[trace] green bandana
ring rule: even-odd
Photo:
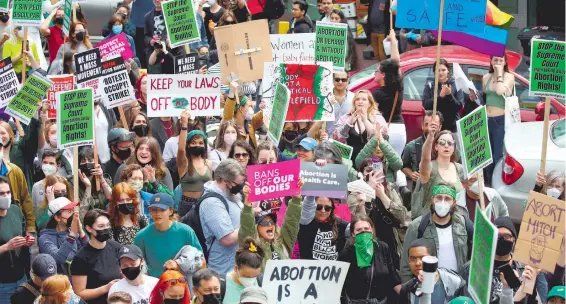
[[[194,136],[199,135],[203,137],[206,143],[207,139],[207,136],[203,131],[199,130],[193,130],[188,133],[186,138],[187,142],[188,143]]]
[[[355,248],[358,267],[363,268],[370,266],[373,258],[374,252],[374,247],[373,245],[375,241],[371,232],[363,232],[355,235]]]
[[[432,191],[432,195],[433,197],[439,194],[443,194],[450,195],[454,200],[456,197],[456,191],[452,188],[445,185],[437,185],[433,187]]]

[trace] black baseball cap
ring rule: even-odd
[[[52,256],[48,254],[38,254],[33,260],[31,267],[33,274],[39,277],[43,281],[52,276],[57,274],[57,266],[56,262]]]
[[[141,250],[138,246],[131,244],[133,245],[126,245],[121,248],[120,251],[119,259],[121,259],[125,257],[134,260],[142,259],[143,258],[143,254]]]

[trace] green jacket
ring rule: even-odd
[[[424,144],[424,136],[421,136],[409,142],[406,146],[402,154],[403,168],[408,168],[415,172],[419,172],[419,166],[422,154],[422,148]]]
[[[166,186],[156,180],[154,183],[146,182],[144,182],[142,190],[143,191],[153,194],[160,193],[165,193],[171,195],[169,196],[173,196],[173,192]]]
[[[6,177],[9,181],[11,189],[13,203],[19,207],[24,215],[25,219],[27,232],[36,232],[36,219],[31,198],[31,194],[28,190],[26,180],[24,174],[20,168],[16,165],[12,163],[8,163],[4,161],[3,163],[7,166],[8,173],[7,171]],[[0,167],[2,163],[0,160]]]
[[[241,247],[243,240],[247,237],[251,237],[259,241],[262,248],[265,254],[262,265],[262,271],[264,270],[266,262],[271,259],[272,253],[271,247],[279,255],[280,259],[289,259],[292,253],[293,248],[296,242],[298,234],[302,207],[302,203],[301,199],[297,197],[293,197],[289,203],[281,229],[276,228],[276,237],[271,246],[271,244],[258,236],[255,220],[254,209],[250,206],[244,206],[241,213],[240,226],[238,237],[239,242]]]
[[[396,171],[402,169],[403,163],[401,157],[397,154],[393,148],[387,141],[382,141],[379,145],[380,150],[384,153],[386,170],[386,177],[389,182],[394,183],[396,182]],[[366,158],[370,158],[376,150],[377,146],[377,138],[373,137],[364,147],[359,153],[356,158],[355,163],[358,169],[360,165]]]
[[[342,159],[342,164],[347,165],[348,167],[348,182],[352,182],[357,180],[359,179],[358,172],[354,167],[353,165],[353,161],[344,159]]]
[[[24,174],[27,184],[27,190],[30,194],[34,183],[34,160],[38,152],[39,138],[39,134],[42,122],[34,118],[32,118],[29,125],[25,129],[25,136],[11,145],[10,154],[10,161],[19,167]]]

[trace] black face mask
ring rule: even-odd
[[[0,21],[4,23],[7,23],[8,22],[10,18],[9,19],[9,15],[5,14],[7,15],[1,15],[0,17]]]
[[[288,141],[292,141],[296,139],[298,135],[298,132],[296,131],[286,131],[284,132],[284,136]]]
[[[122,273],[128,280],[132,281],[134,280],[140,275],[141,271],[141,263],[139,266],[135,267],[133,267],[121,268]]]
[[[69,229],[71,227],[73,219],[73,215],[72,214],[69,218],[68,217],[66,221],[66,225]]]
[[[164,300],[163,298],[164,304],[178,304],[182,303],[182,299],[169,299],[165,298]]]
[[[86,35],[85,36],[85,32],[79,32],[75,34],[75,37],[77,41],[82,41],[84,40]]]
[[[54,198],[65,197],[69,196],[68,195],[68,193],[66,192],[54,192]]]
[[[305,129],[299,129],[298,135],[299,133],[299,135],[303,135],[307,134],[308,130],[308,128],[303,128]]]
[[[514,242],[505,240],[503,237],[499,237],[497,241],[496,250],[496,255],[501,256],[505,256],[511,253],[512,250],[514,245]]]
[[[0,145],[4,148],[6,148],[9,147],[11,144],[11,139],[10,139],[5,143],[7,144],[2,144],[0,141]]]
[[[188,147],[188,149],[187,151],[189,155],[196,156],[203,156],[206,150],[205,151],[205,147],[199,146],[191,146],[193,147]]]
[[[134,126],[132,131],[139,137],[144,137],[148,135],[149,130],[149,126],[141,124],[141,125]]]
[[[117,149],[114,152],[119,159],[123,161],[129,158],[131,154],[131,150],[129,147],[128,149],[120,150],[122,149]]]
[[[238,184],[240,185],[232,186],[232,188],[230,188],[230,193],[235,195],[239,193],[243,190],[244,186],[244,184]]]
[[[80,171],[87,176],[91,176],[92,174],[91,170],[95,169],[94,168],[94,163],[82,163],[84,164],[80,164],[79,167]]]
[[[63,19],[62,17],[58,17],[54,19],[53,23],[55,24],[62,25],[63,23]]]
[[[216,294],[212,293],[214,294],[203,295],[203,304],[217,304],[221,303],[221,295],[220,293]]]
[[[118,211],[123,214],[127,214],[128,215],[133,213],[134,209],[133,203],[128,203],[124,204],[119,204],[118,207]]]
[[[107,229],[96,230],[95,229],[96,233],[95,239],[100,242],[104,242],[110,239],[110,228],[105,228]]]

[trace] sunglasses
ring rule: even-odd
[[[166,281],[170,284],[168,285],[176,285],[178,283],[183,284],[187,283],[187,279],[185,277],[181,277],[177,279],[173,279]]]
[[[328,205],[323,205],[317,204],[316,209],[318,211],[320,211],[324,209],[325,212],[329,212],[333,210],[333,207]]]
[[[348,78],[334,78],[334,81],[337,82],[347,82],[348,80]]]
[[[440,139],[437,141],[437,145],[438,144],[442,146],[454,146],[455,142],[454,140],[448,140]]]
[[[234,156],[234,158],[248,158],[249,156],[249,154],[247,153],[235,153]]]
[[[273,220],[269,219],[268,221],[268,219],[264,219],[262,220],[257,224],[260,226],[265,227],[274,226],[275,224]]]

